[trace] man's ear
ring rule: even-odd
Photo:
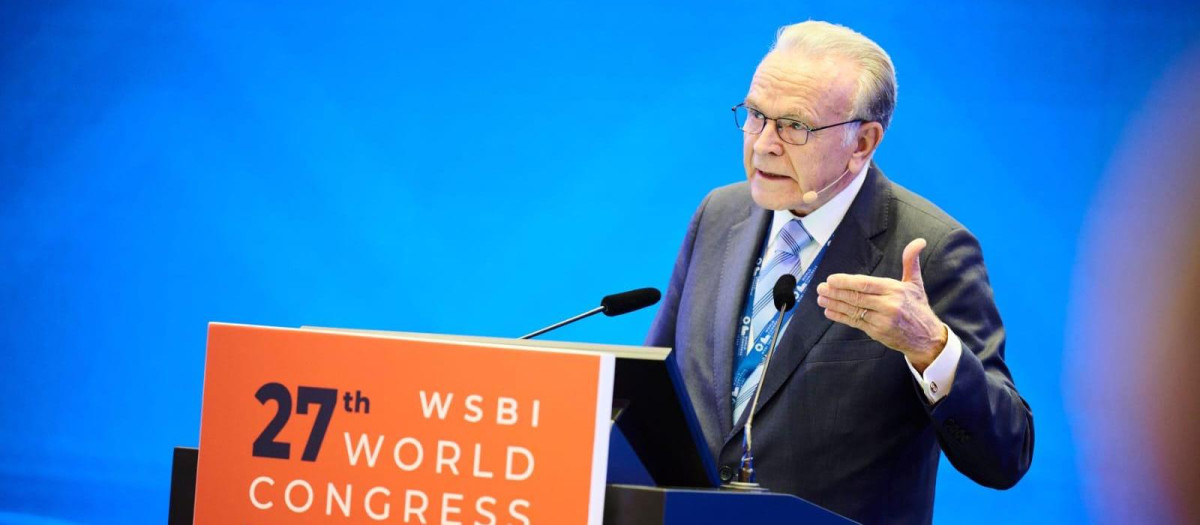
[[[851,173],[858,173],[866,163],[870,161],[883,138],[884,130],[881,124],[877,122],[871,121],[860,124],[855,136],[852,153],[848,167]]]

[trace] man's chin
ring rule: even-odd
[[[776,211],[798,209],[801,205],[802,201],[802,196],[798,191],[792,192],[768,191],[758,187],[753,180],[750,184],[752,198],[758,206],[767,209]]]

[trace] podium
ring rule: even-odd
[[[212,323],[209,330],[199,448],[176,448],[173,463],[169,523],[563,523],[597,524],[804,523],[827,524],[853,522],[794,496],[722,489],[670,349],[492,338],[315,328],[291,329]]]

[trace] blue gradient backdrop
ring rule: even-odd
[[[778,26],[812,17],[848,24],[889,49],[899,71],[898,113],[876,159],[893,179],[932,199],[972,229],[983,242],[999,304],[1009,330],[1009,361],[1019,388],[1034,407],[1038,434],[1034,465],[1023,482],[1006,493],[977,487],[943,461],[934,519],[942,523],[1068,522],[1089,519],[1060,382],[1069,283],[1085,209],[1124,127],[1156,80],[1200,34],[1200,6],[1192,2],[1039,2],[901,3],[791,2],[749,8],[722,2],[387,3],[91,2],[8,0],[0,8],[0,521],[39,522],[34,516],[89,523],[150,523],[165,520],[171,447],[197,442],[206,323],[213,320],[287,326],[316,325],[513,336],[591,306],[605,293],[647,285],[664,287],[689,216],[709,188],[741,179],[740,138],[729,116]],[[563,331],[559,338],[638,344],[652,317],[649,310],[617,319],[595,319]]]

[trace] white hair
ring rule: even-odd
[[[859,76],[853,100],[851,118],[879,122],[885,130],[889,126],[896,103],[897,83],[893,64],[889,56],[878,44],[861,34],[843,26],[820,21],[811,20],[780,28],[770,52],[793,51],[817,56],[834,55],[848,59],[858,66]],[[847,140],[851,140],[859,125],[847,125]]]

